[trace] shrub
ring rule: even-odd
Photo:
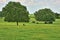
[[[49,24],[53,24],[53,22],[51,21],[49,21]]]
[[[32,21],[32,23],[35,23],[35,21]]]
[[[23,26],[26,26],[24,23]]]
[[[53,21],[45,21],[45,24],[53,24]]]

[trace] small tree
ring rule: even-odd
[[[46,8],[44,9],[38,10],[38,11],[34,13],[35,17],[36,20],[39,21],[45,21],[45,23],[53,23],[54,20],[55,22],[55,16],[53,11],[52,13],[52,10]]]
[[[10,2],[3,8],[2,12],[4,13],[4,17],[5,17],[4,21],[12,22],[16,22],[18,26],[18,22],[29,22],[29,15],[28,17],[29,13],[30,12],[28,12],[26,7],[22,5],[18,2]]]
[[[60,19],[60,14],[56,13],[55,12],[55,17],[58,19]]]

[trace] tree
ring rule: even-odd
[[[38,11],[34,13],[35,17],[36,20],[39,21],[45,21],[45,23],[53,23],[51,22],[55,21],[55,16],[53,11],[52,13],[52,10],[46,8],[44,9],[38,10]]]
[[[58,19],[60,19],[60,14],[56,13],[55,12],[55,17]]]
[[[0,16],[2,19],[3,16],[2,12],[0,10]]]
[[[16,22],[18,26],[18,22],[29,22],[29,15],[28,17],[29,13],[30,12],[28,12],[26,7],[22,5],[18,2],[9,2],[3,9],[2,11],[4,15],[5,18],[4,21],[11,22]]]

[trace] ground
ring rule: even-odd
[[[39,23],[41,24],[31,23],[32,22],[26,23],[19,23],[19,26],[17,26],[15,22],[11,22],[7,23],[9,22],[4,22],[3,19],[0,18],[0,40],[60,40],[60,19],[55,19],[57,20],[53,23],[55,24],[45,24],[41,22]],[[25,26],[22,25],[25,24]]]

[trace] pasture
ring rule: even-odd
[[[2,18],[0,18],[0,40],[60,40],[60,19],[55,19],[57,20],[53,23],[55,24],[45,24],[41,22],[39,23],[41,24],[31,23],[32,22],[26,23],[19,23],[19,26],[16,25],[16,22],[12,22],[8,23],[9,22],[4,22]],[[21,25],[23,24],[27,25],[25,26]]]

